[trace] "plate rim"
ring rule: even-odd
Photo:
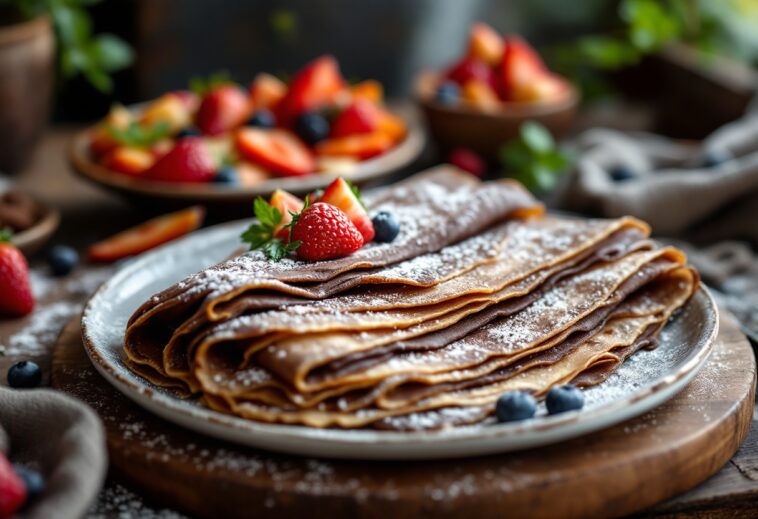
[[[691,355],[677,370],[619,399],[601,405],[595,409],[564,413],[521,422],[478,426],[468,426],[438,431],[415,431],[409,432],[366,430],[323,429],[299,425],[275,424],[254,421],[223,413],[182,400],[165,392],[155,390],[133,373],[124,376],[125,365],[115,362],[111,363],[101,351],[89,327],[88,319],[99,299],[141,265],[161,256],[167,249],[181,246],[186,241],[208,233],[230,231],[247,224],[250,220],[246,218],[206,228],[134,258],[119,269],[94,292],[85,305],[81,318],[82,340],[87,354],[97,371],[112,385],[128,398],[154,414],[196,432],[244,445],[300,455],[324,456],[323,449],[330,449],[327,457],[370,459],[442,459],[528,449],[569,439],[622,422],[656,407],[678,393],[698,372],[710,356],[719,328],[719,312],[710,291],[702,283],[687,305],[700,298],[704,308],[710,308],[714,318],[705,322],[700,341],[702,347]],[[500,443],[504,437],[517,438],[509,444]],[[370,451],[357,450],[370,445],[376,447]],[[295,440],[307,440],[307,444],[298,444]],[[294,441],[290,446],[282,444]]]

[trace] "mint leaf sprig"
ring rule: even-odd
[[[119,128],[111,126],[107,127],[108,132],[113,139],[120,144],[131,147],[142,147],[147,148],[169,136],[169,125],[164,121],[160,121],[152,125],[145,127],[136,122],[132,122],[125,128]]]
[[[251,225],[241,236],[242,241],[249,244],[251,250],[261,250],[270,260],[277,262],[301,245],[300,241],[288,243],[275,236],[275,230],[282,222],[283,216],[280,210],[272,206],[261,197],[257,197],[254,203],[254,212],[258,222]],[[290,231],[299,217],[299,213],[290,212],[293,221],[283,227]]]
[[[225,70],[220,70],[206,77],[194,77],[190,79],[189,86],[190,90],[199,96],[203,96],[220,86],[234,83],[231,78],[229,72]]]
[[[559,177],[567,168],[571,162],[569,156],[558,148],[550,132],[542,125],[533,121],[528,121],[520,127],[519,137],[501,147],[498,153],[498,157],[507,175],[512,177],[519,181],[532,192],[543,193],[552,189],[557,183]]]

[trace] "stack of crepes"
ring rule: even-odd
[[[659,247],[648,239],[649,227],[634,218],[606,220],[552,216],[520,185],[511,181],[481,182],[450,167],[440,167],[366,196],[369,211],[390,211],[402,225],[399,236],[390,244],[371,243],[345,259],[307,263],[287,258],[275,264],[258,251],[247,252],[189,277],[148,300],[130,319],[124,344],[130,368],[156,384],[174,389],[185,396],[200,396],[208,407],[257,421],[339,428],[430,429],[480,422],[493,414],[495,401],[504,391],[523,390],[541,397],[554,385],[572,382],[582,387],[603,382],[630,354],[655,344],[656,336],[672,314],[697,290],[698,278],[677,249]]]

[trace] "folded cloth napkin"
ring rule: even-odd
[[[700,144],[684,143],[646,134],[626,134],[612,130],[596,129],[583,133],[574,144],[579,158],[564,187],[556,196],[558,207],[614,217],[631,214],[650,222],[657,235],[684,235],[700,241],[731,239],[746,240],[758,245],[758,227],[755,223],[758,216],[758,110],[714,132]]]
[[[655,235],[673,237],[695,243],[697,247],[678,241],[677,245],[688,251],[691,261],[699,268],[705,281],[720,292],[719,301],[737,316],[746,332],[755,340],[758,336],[758,258],[749,247],[758,248],[758,103],[754,103],[746,116],[719,129],[700,143],[686,143],[644,133],[629,134],[607,129],[594,129],[581,134],[572,145],[578,160],[562,187],[552,197],[551,203],[560,208],[609,217],[633,215],[651,223]]]
[[[104,431],[99,420],[93,411],[82,403],[61,393],[48,390],[13,390],[0,387],[0,449],[7,453],[12,462],[30,466],[40,470],[46,480],[46,491],[25,509],[21,517],[32,519],[46,519],[50,518],[71,519],[82,517],[99,492],[106,474],[107,460]]]

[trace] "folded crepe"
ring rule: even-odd
[[[494,411],[494,402],[502,392],[517,389],[543,396],[551,386],[573,381],[582,386],[600,383],[636,350],[655,343],[655,336],[675,310],[685,304],[698,285],[698,277],[677,249],[658,247],[648,239],[649,226],[635,219],[597,220],[544,215],[542,206],[515,182],[481,182],[445,166],[365,196],[370,211],[390,210],[401,223],[401,233],[392,244],[371,244],[343,259],[310,263],[287,259],[275,264],[258,252],[249,252],[195,274],[147,300],[129,320],[125,337],[126,364],[156,385],[172,388],[182,397],[197,395],[211,408],[253,420],[320,427],[402,429],[447,427],[484,421]]]

